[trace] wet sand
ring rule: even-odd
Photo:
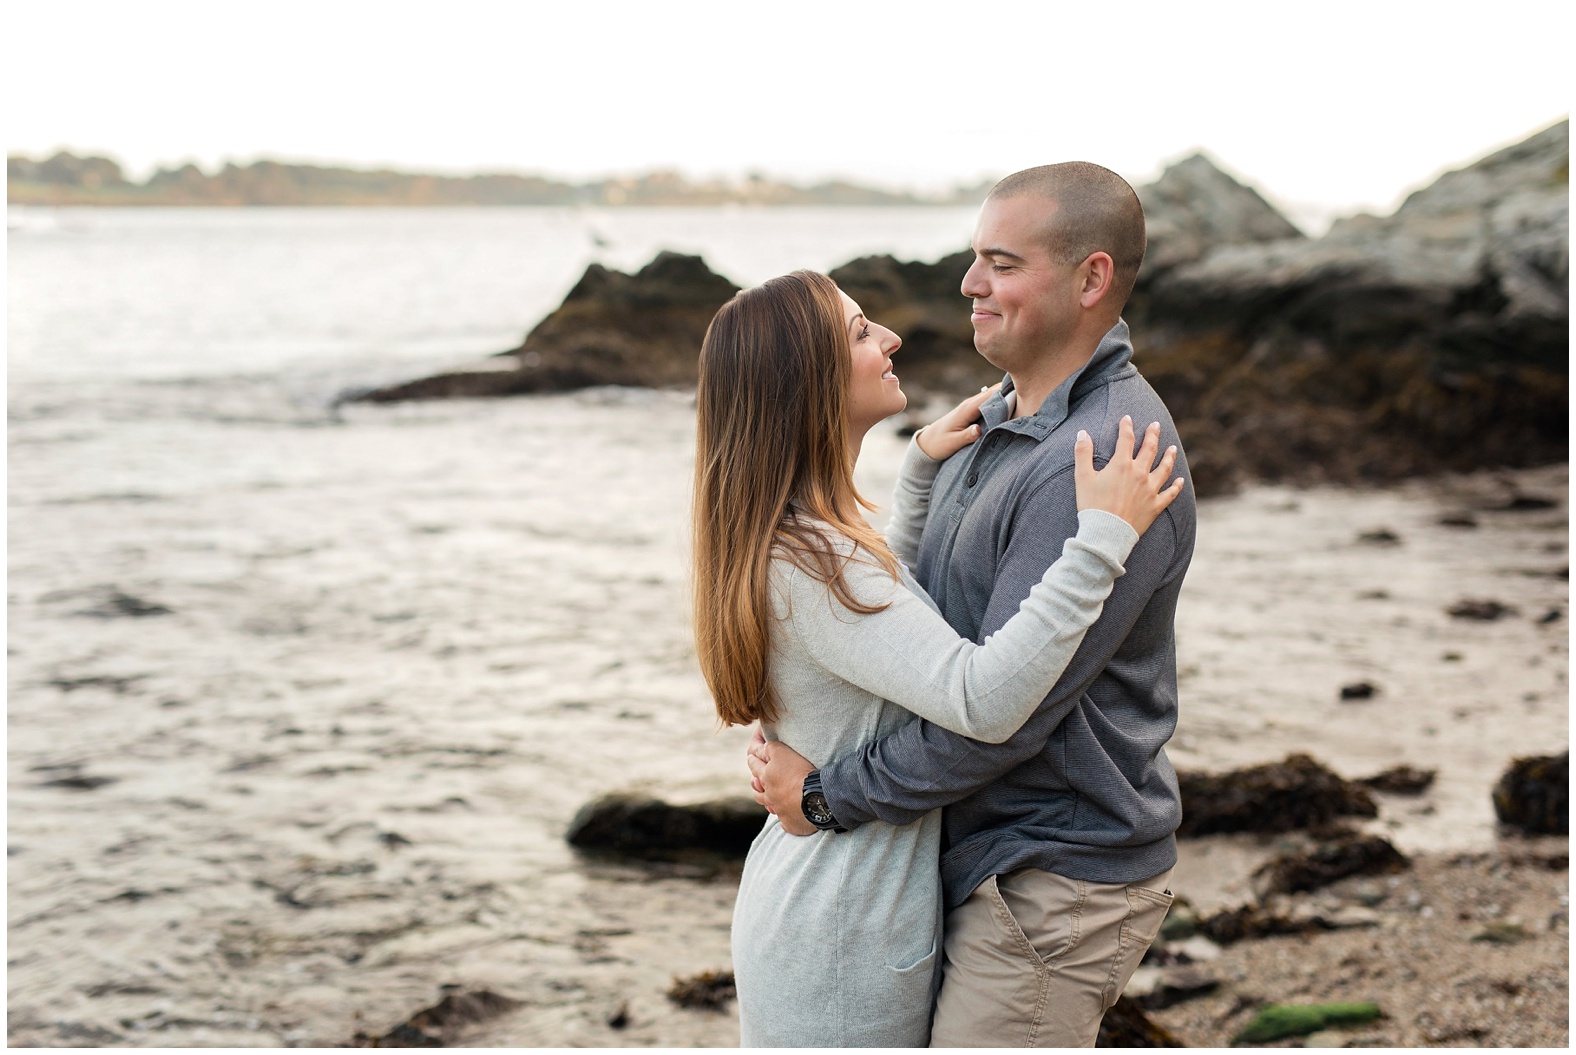
[[[9,1042],[19,1045],[330,1045],[386,1030],[441,997],[443,984],[500,992],[522,1006],[464,1036],[473,1045],[734,1045],[734,1015],[679,1009],[662,996],[674,976],[727,965],[732,882],[584,863],[561,840],[567,821],[585,800],[622,788],[690,801],[742,789],[744,730],[718,731],[691,655],[685,613],[685,522],[693,424],[687,395],[614,390],[506,402],[348,409],[340,419],[289,407],[272,392],[173,384],[140,388],[136,407],[64,388],[11,413]],[[1201,504],[1199,546],[1178,619],[1183,712],[1172,755],[1179,767],[1219,769],[1307,751],[1350,778],[1403,762],[1440,769],[1436,786],[1419,799],[1385,797],[1373,828],[1429,862],[1496,850],[1488,789],[1512,756],[1563,750],[1568,742],[1566,469],[1562,467],[1364,491],[1261,488]],[[1247,874],[1274,846],[1215,838],[1188,844],[1174,887],[1201,907],[1243,900]],[[902,441],[885,431],[868,440],[859,475],[872,498],[888,495]],[[1502,971],[1535,980],[1567,976],[1563,937],[1524,946]],[[1443,609],[1463,598],[1500,600],[1518,613],[1488,624],[1449,618]],[[1514,491],[1557,499],[1554,508],[1494,512]],[[1340,702],[1339,687],[1362,680],[1379,687],[1371,700]],[[1427,929],[1421,978],[1447,959]],[[1473,508],[1477,528],[1441,526],[1440,515]],[[1260,966],[1244,960],[1261,996],[1281,998]],[[1536,887],[1523,913],[1538,920],[1548,892]],[[1359,541],[1384,528],[1398,543]]]

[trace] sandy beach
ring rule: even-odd
[[[518,1006],[457,1038],[465,1044],[718,1046],[738,1042],[733,1013],[680,1009],[663,997],[674,976],[727,966],[733,876],[622,868],[580,860],[562,838],[578,806],[609,790],[637,790],[684,802],[742,790],[744,730],[718,730],[690,652],[685,606],[685,520],[694,422],[688,394],[614,389],[508,401],[321,410],[266,381],[218,380],[133,385],[135,399],[79,384],[35,385],[11,407],[9,1039],[13,1045],[154,1046],[334,1045],[386,1031],[457,987],[503,994]],[[1246,1016],[1225,1013],[1242,999],[1374,998],[1390,1018],[1361,1034],[1374,1044],[1566,1044],[1567,933],[1563,839],[1528,841],[1497,835],[1487,791],[1512,757],[1563,750],[1568,742],[1567,474],[1564,466],[1363,490],[1259,488],[1201,503],[1198,551],[1178,615],[1183,717],[1171,753],[1179,768],[1218,770],[1306,751],[1349,778],[1405,762],[1440,772],[1422,798],[1384,796],[1373,829],[1418,860],[1377,906],[1378,928],[1240,943],[1220,957],[1229,981],[1217,995],[1155,1013],[1188,1044],[1217,1043]],[[1248,876],[1276,843],[1219,837],[1186,843],[1174,888],[1202,911],[1248,899]],[[872,498],[887,498],[903,441],[889,428],[868,440],[858,475]],[[1516,947],[1470,941],[1484,921],[1516,916],[1529,936]],[[1444,610],[1462,599],[1496,600],[1516,610],[1493,623],[1453,619]],[[1339,688],[1363,680],[1378,687],[1371,699],[1342,702]],[[1515,494],[1553,500],[1546,508],[1502,509]]]

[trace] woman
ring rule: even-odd
[[[1151,427],[1135,459],[1131,423],[1124,420],[1116,458],[1096,474],[1091,440],[1081,433],[1076,451],[1080,530],[1016,615],[982,646],[959,638],[901,564],[914,560],[932,481],[941,461],[978,438],[978,395],[918,434],[906,455],[886,538],[866,525],[851,474],[865,432],[907,405],[890,361],[901,340],[870,320],[823,275],[798,271],[737,294],[713,319],[702,347],[698,393],[694,564],[696,653],[725,724],[761,723],[768,737],[786,739],[808,757],[825,762],[918,717],[976,739],[999,743],[1021,727],[1070,661],[1138,537],[1182,489],[1180,479],[1161,490],[1175,460],[1174,447],[1152,472],[1159,429]],[[939,814],[908,826],[869,823],[847,834],[793,837],[770,817],[748,856],[735,908],[733,952],[745,1046],[918,1046],[927,1043],[940,933]]]

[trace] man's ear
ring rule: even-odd
[[[1112,288],[1114,279],[1114,263],[1110,255],[1102,251],[1097,251],[1085,259],[1080,269],[1082,281],[1080,292],[1080,303],[1083,308],[1090,309],[1097,307],[1106,297]]]

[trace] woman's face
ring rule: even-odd
[[[850,433],[859,438],[878,422],[905,409],[908,401],[892,369],[891,356],[901,347],[901,339],[890,330],[866,319],[859,305],[845,294],[840,293],[851,351],[852,367],[847,414]]]

